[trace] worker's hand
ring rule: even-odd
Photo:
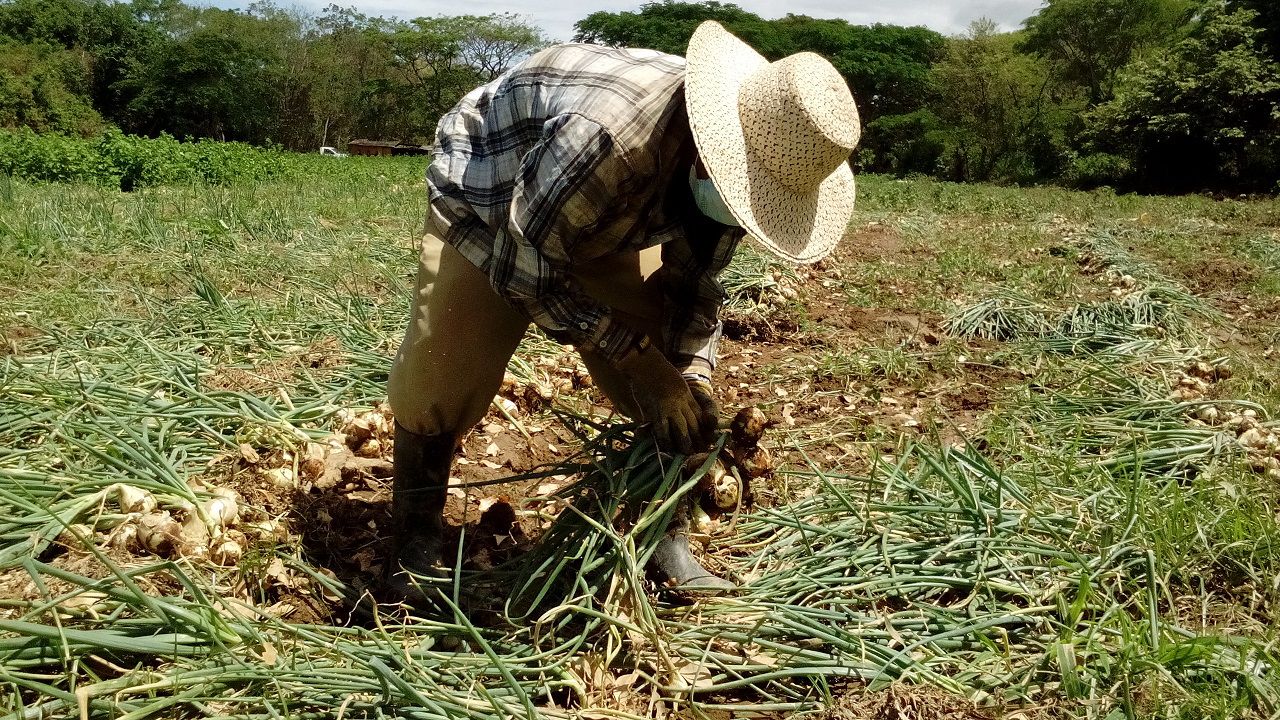
[[[646,345],[633,351],[618,363],[618,369],[628,380],[632,401],[641,414],[639,420],[651,423],[659,448],[688,454],[692,452],[695,442],[700,442],[702,434],[701,425],[702,410],[679,371],[654,346]]]
[[[700,410],[699,425],[702,435],[701,440],[705,443],[710,443],[718,428],[721,411],[721,406],[715,396],[714,391],[709,379],[703,376],[695,374],[685,374],[685,380]]]

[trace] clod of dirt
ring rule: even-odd
[[[203,557],[207,555],[211,536],[210,529],[194,510],[189,510],[181,525],[181,532],[183,541],[175,550],[177,555],[188,557]]]
[[[336,418],[339,433],[344,436],[349,447],[356,448],[371,438],[386,438],[394,433],[394,423],[393,416],[388,406],[383,404],[376,407],[371,411],[357,416],[350,410],[339,411]]]
[[[138,524],[133,523],[122,523],[108,533],[106,545],[110,548],[118,552],[128,552],[134,547],[140,544]]]
[[[366,458],[377,458],[382,456],[383,450],[383,443],[377,438],[369,438],[360,444],[356,449],[356,454],[361,457]]]
[[[1228,379],[1232,376],[1232,370],[1227,364],[1219,364],[1215,365],[1202,361],[1197,361],[1190,366],[1186,372],[1190,375],[1206,381],[1213,382]]]
[[[244,529],[253,533],[259,541],[271,543],[284,541],[288,539],[288,529],[287,524],[273,520],[265,520],[258,522],[245,524]]]
[[[1176,385],[1171,394],[1171,399],[1182,402],[1199,400],[1209,395],[1213,383],[1230,378],[1232,374],[1230,367],[1224,363],[1212,364],[1202,361],[1196,361],[1180,373]]]
[[[1259,423],[1256,411],[1247,409],[1240,412],[1216,410],[1209,405],[1196,410],[1193,414],[1198,420],[1212,426],[1220,421],[1223,430],[1235,433],[1238,446],[1245,452],[1247,464],[1253,472],[1264,475],[1273,480],[1280,480],[1280,434],[1275,427]],[[1210,413],[1210,408],[1216,412]]]
[[[81,546],[82,538],[92,537],[93,530],[90,526],[80,523],[76,523],[70,525],[63,529],[55,539],[55,542],[63,547],[69,549]]]
[[[366,477],[379,478],[387,478],[392,475],[393,464],[381,457],[358,457],[348,449],[344,448],[332,452],[325,457],[321,471],[309,478],[316,489],[329,490],[343,482],[348,482]]]
[[[1260,427],[1252,427],[1241,434],[1237,439],[1240,445],[1250,449],[1261,450],[1267,449],[1268,441],[1272,436]]]
[[[691,511],[692,513],[691,524],[694,533],[698,535],[707,536],[713,533],[718,528],[718,523],[702,508],[700,504],[694,504]]]
[[[698,500],[694,502],[692,522],[694,533],[701,535],[710,535],[718,529],[720,518],[726,514],[735,512],[738,507],[752,504],[753,498],[749,481],[772,473],[773,465],[770,453],[758,445],[769,422],[764,413],[755,406],[740,409],[730,425],[730,437],[723,453],[714,459],[713,463],[700,480],[697,489]],[[690,475],[707,462],[708,453],[688,457],[684,469]]]
[[[1205,405],[1196,409],[1193,414],[1195,418],[1209,425],[1216,425],[1222,414],[1218,408],[1212,405]]]
[[[294,477],[292,468],[275,468],[264,471],[269,481],[283,489],[295,487],[300,483],[308,483],[318,490],[330,490],[341,483],[366,478],[390,478],[392,466],[385,458],[392,446],[395,428],[393,414],[385,404],[359,415],[349,410],[342,410],[336,416],[338,431],[323,443],[307,443],[298,463],[299,475]]]

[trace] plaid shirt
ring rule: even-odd
[[[624,50],[587,45],[561,45],[539,52],[496,80],[471,92],[439,121],[433,159],[427,173],[433,217],[448,242],[488,275],[495,290],[515,308],[557,339],[593,349],[610,361],[618,361],[639,340],[638,331],[613,318],[612,311],[584,293],[570,275],[575,265],[615,253],[662,245],[661,285],[664,293],[663,352],[681,371],[710,375],[722,326],[717,317],[726,295],[716,276],[728,263],[744,231],[717,224],[698,213],[685,179],[694,148],[684,108],[684,59],[651,51]]]

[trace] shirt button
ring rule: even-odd
[[[599,346],[603,348],[608,346],[607,345],[607,341],[603,340],[599,341]]]
[[[579,324],[579,328],[583,330],[587,330],[589,326],[587,322],[582,322],[580,323]]]

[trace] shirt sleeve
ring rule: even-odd
[[[744,233],[740,228],[730,228],[708,221],[691,223],[686,226],[685,236],[663,244],[663,276],[666,355],[681,373],[710,377],[715,366],[717,349],[723,326],[719,318],[720,309],[727,299],[727,294],[718,279],[719,274],[729,263]]]
[[[496,234],[493,258],[489,268],[491,284],[514,308],[553,336],[583,348],[589,347],[610,361],[618,361],[638,340],[639,332],[613,319],[610,309],[587,296],[569,276],[580,242],[626,205],[620,202],[635,176],[607,131],[597,123],[574,113],[555,117],[544,125],[540,142],[524,157],[513,191],[509,224]]]

